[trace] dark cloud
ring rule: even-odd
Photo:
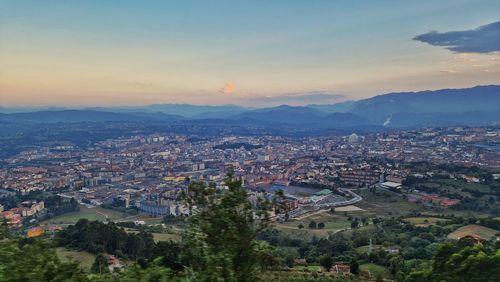
[[[458,53],[488,53],[498,51],[500,51],[500,21],[493,23],[471,30],[461,31],[454,31],[439,33],[441,32],[434,31],[419,35],[413,38],[415,40],[427,43],[436,46],[442,46],[451,51]]]
[[[261,104],[296,104],[294,105],[304,104],[319,103],[317,104],[326,103],[338,102],[339,100],[343,100],[347,97],[345,95],[337,94],[332,93],[324,91],[311,91],[313,92],[299,93],[290,93],[279,95],[273,96],[255,97],[250,99],[249,98],[250,102]]]

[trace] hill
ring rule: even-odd
[[[349,112],[359,115],[366,118],[374,123],[389,126],[403,127],[410,126],[443,125],[459,124],[466,125],[483,125],[500,122],[498,118],[500,109],[500,86],[496,85],[490,85],[488,86],[478,86],[470,88],[458,89],[445,89],[432,91],[389,93],[358,101],[354,104]]]

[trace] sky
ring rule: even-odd
[[[77,106],[141,105],[165,103],[216,104],[235,104],[250,106],[321,104],[360,99],[384,93],[446,88],[459,88],[489,84],[500,84],[500,0],[482,1],[445,0],[437,1],[274,0],[230,1],[215,0],[207,1],[174,0],[162,1],[95,0],[76,1],[70,0],[50,1],[0,0],[0,106],[42,105]]]

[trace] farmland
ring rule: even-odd
[[[411,223],[416,226],[423,227],[434,225],[440,222],[444,223],[448,221],[449,220],[435,217],[427,217],[421,216],[419,217],[413,217],[405,218],[404,220]]]
[[[459,239],[466,236],[478,236],[482,239],[487,240],[493,237],[498,237],[498,234],[500,234],[500,231],[496,230],[486,227],[478,225],[472,224],[471,224],[459,228],[447,236],[450,239]]]

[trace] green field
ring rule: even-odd
[[[144,214],[133,215],[131,216],[127,214],[122,212],[104,208],[98,207],[92,207],[90,208],[81,204],[79,212],[73,212],[60,215],[52,218],[41,223],[43,224],[47,223],[58,224],[72,224],[76,223],[80,219],[87,219],[92,221],[96,220],[101,221],[111,220],[117,222],[129,222],[139,220],[144,221],[148,224],[158,224],[162,222],[162,217],[154,217]]]
[[[81,266],[85,268],[90,269],[94,261],[96,256],[95,255],[88,252],[82,251],[77,251],[69,250],[65,248],[56,248],[56,253],[60,260],[64,262],[73,261],[79,262]]]
[[[369,270],[372,278],[376,278],[379,274],[384,278],[391,278],[392,276],[390,272],[386,267],[371,263],[364,263],[366,264],[361,264],[360,267],[361,270]]]
[[[278,230],[282,231],[299,238],[312,238],[313,236],[320,237],[326,237],[330,234],[346,229],[350,228],[350,222],[344,214],[343,212],[336,212],[333,214],[325,210],[324,212],[313,214],[304,218],[300,220],[294,220],[282,223],[277,223],[273,224],[273,227]],[[317,223],[321,222],[325,224],[325,227],[321,229],[310,229],[308,226],[313,219]],[[304,227],[303,229],[299,229],[298,227],[301,223]],[[348,212],[351,213],[357,213],[355,212]]]
[[[444,179],[441,180],[436,180],[437,183],[448,185],[458,188],[463,189],[469,189],[474,190],[485,193],[491,193],[491,187],[485,184],[475,183],[468,183],[462,180]]]
[[[166,233],[168,232],[162,233],[152,232],[153,238],[156,242],[163,241],[179,241],[181,240],[181,236],[179,232],[174,232],[176,231],[172,232]],[[125,228],[125,231],[128,233],[138,233],[139,231],[140,230],[129,228]]]
[[[319,265],[298,265],[294,267],[295,270],[302,271],[307,271],[311,272],[314,271],[319,272],[323,271],[321,266]]]
[[[180,241],[181,237],[179,234],[165,233],[152,233],[153,235],[153,237],[156,242],[161,241]]]
[[[382,191],[377,192],[377,194],[374,194],[365,189],[357,192],[364,198],[363,200],[355,205],[364,210],[360,215],[365,215],[371,217],[379,216],[383,217],[392,216],[402,216],[407,215],[415,211],[423,211],[424,207],[421,205],[415,203],[409,202],[402,197],[388,192]]]
[[[356,253],[360,254],[364,254],[368,253],[369,245],[364,245],[366,246],[363,246],[356,248]],[[382,245],[373,245],[373,250],[376,250],[382,248]]]

